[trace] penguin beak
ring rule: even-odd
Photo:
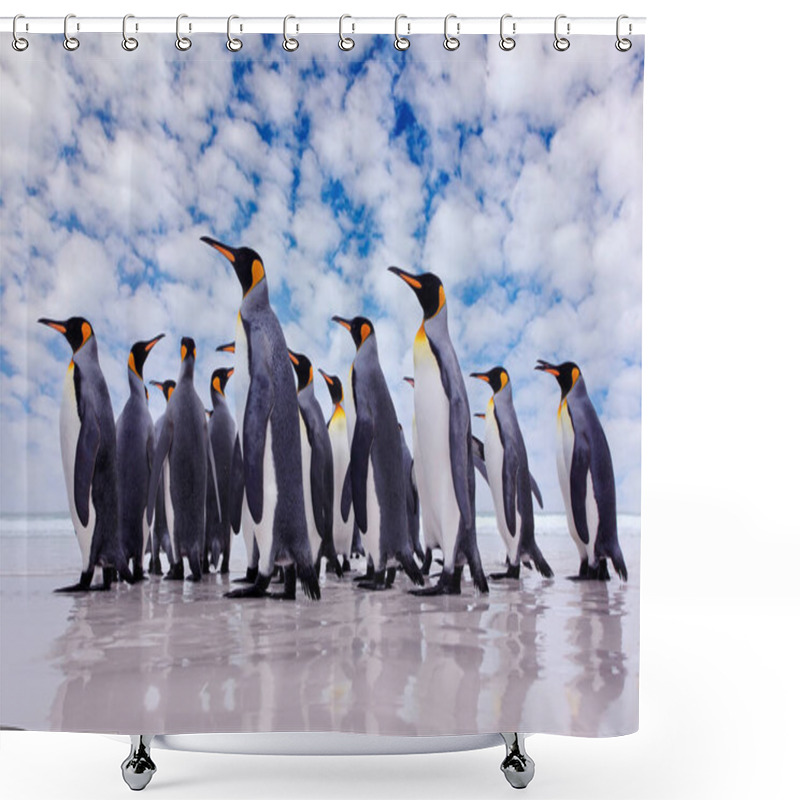
[[[164,386],[162,382],[160,382],[153,380],[149,380],[149,384],[158,388],[158,389],[163,391]]]
[[[345,319],[338,316],[333,316],[331,320],[341,325],[349,331],[352,331],[352,326],[351,322]]]
[[[392,266],[387,269],[402,279],[415,290],[418,290],[422,288],[422,284],[412,275],[395,266]]]
[[[320,373],[324,378],[326,382],[330,385],[333,385],[333,381],[331,377],[326,373],[323,370],[319,369]]]
[[[478,378],[479,379],[484,381],[487,383],[491,382],[490,381],[489,377],[487,374],[483,373],[470,373],[470,377]]]
[[[232,367],[227,373],[227,377],[229,380],[234,373],[234,369]]]
[[[37,320],[38,323],[46,325],[63,334],[66,334],[66,326],[63,322],[45,318],[41,318]]]
[[[147,342],[145,346],[145,350],[149,353],[149,352],[155,345],[160,340],[166,336],[163,333],[158,335],[148,342]]]
[[[485,419],[485,413],[475,413],[473,416],[480,419]]]
[[[289,356],[290,359],[295,366],[299,365],[299,361],[296,355],[293,351],[287,349]]]
[[[534,370],[546,372],[556,377],[560,376],[559,375],[559,370],[553,365],[549,363],[539,359],[537,364]]]
[[[217,352],[224,352],[235,353],[235,342],[231,342],[218,346],[216,349]]]
[[[415,386],[415,379],[412,377],[404,377],[403,380],[413,387]]]
[[[231,247],[211,238],[211,237],[204,236],[200,238],[202,241],[220,252],[224,256],[233,264],[235,261],[235,256]]]

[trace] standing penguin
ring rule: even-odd
[[[627,581],[627,569],[618,541],[614,474],[609,446],[595,409],[589,397],[584,379],[578,366],[571,362],[555,365],[539,359],[535,370],[547,372],[556,378],[561,389],[557,420],[558,441],[557,456],[558,476],[565,505],[569,530],[579,552],[581,560],[579,574],[574,579],[606,580],[610,578],[606,559],[610,558],[616,571],[623,580]]]
[[[488,382],[494,394],[489,400],[485,418],[486,426],[484,449],[485,466],[495,508],[498,528],[507,550],[508,568],[506,572],[490,575],[494,579],[510,578],[520,579],[520,563],[531,559],[539,573],[549,579],[553,573],[535,541],[532,489],[526,448],[513,403],[512,388],[507,371],[500,366],[484,373],[470,373],[472,377]]]
[[[348,438],[346,414],[343,408],[343,389],[341,381],[337,376],[320,371],[326,382],[333,406],[333,412],[327,424],[327,428],[331,443],[333,462],[333,485],[334,491],[333,514],[333,541],[336,554],[342,557],[341,572],[351,572],[351,566],[349,561],[354,533],[353,528],[354,523],[344,516],[342,507],[346,476],[349,463],[350,447]],[[347,496],[351,499],[351,494],[348,486]],[[344,504],[349,506],[352,502]]]
[[[72,357],[64,380],[60,418],[60,437],[62,461],[71,515],[82,556],[82,571],[78,584],[55,590],[61,592],[89,591],[96,565],[104,568],[102,589],[109,590],[116,570],[129,584],[134,582],[126,563],[119,538],[116,463],[116,438],[113,411],[109,393],[98,359],[97,341],[90,322],[80,317],[72,317],[63,321],[41,318],[37,321],[63,334],[72,348]]]
[[[204,571],[208,573],[209,563],[218,569],[220,555],[223,559],[219,570],[221,574],[227,574],[229,570],[231,531],[230,501],[231,497],[231,475],[236,435],[235,423],[228,408],[224,392],[228,381],[235,371],[230,368],[224,367],[213,370],[210,388],[213,410],[208,422],[208,434],[211,459],[215,464],[216,486],[214,485],[210,473],[206,493],[206,535],[204,565]],[[220,514],[216,511],[217,497],[219,498]]]
[[[394,406],[379,361],[376,335],[372,323],[362,316],[349,320],[336,316],[332,319],[349,331],[357,348],[351,371],[351,388],[355,410],[355,424],[351,448],[350,473],[353,506],[358,527],[362,532],[365,549],[374,566],[374,575],[358,585],[363,588],[381,590],[391,585],[396,565],[400,564],[413,583],[422,586],[424,579],[414,560],[407,519],[406,502],[406,489],[400,431]]]
[[[165,463],[162,472],[162,479],[159,483],[156,499],[156,505],[151,540],[151,556],[148,568],[150,574],[162,575],[160,553],[162,549],[166,554],[171,568],[176,562],[172,552],[166,514],[166,500],[164,490],[164,474],[168,472],[168,464]],[[150,384],[160,389],[167,404],[176,384],[172,379],[161,382],[151,380]],[[156,420],[154,427],[154,448],[164,424],[165,413]]]
[[[398,425],[400,433],[403,457],[403,470],[406,488],[406,501],[409,536],[415,555],[424,563],[425,555],[420,540],[420,521],[418,489],[416,481],[413,457],[406,442],[402,425]]]
[[[242,508],[242,526],[252,526],[259,551],[258,574],[253,585],[227,593],[227,597],[265,597],[276,564],[285,567],[284,593],[272,595],[280,599],[294,599],[298,577],[307,596],[319,600],[320,590],[310,551],[303,493],[303,477],[298,404],[293,373],[282,328],[271,306],[263,262],[259,254],[247,247],[234,248],[203,236],[203,241],[217,250],[230,262],[242,286],[243,297],[237,320],[235,345],[236,357],[234,379],[244,492]]]
[[[158,487],[165,462],[169,468],[163,475],[166,504],[167,522],[176,567],[168,577],[183,579],[183,557],[187,556],[191,572],[190,581],[201,581],[204,551],[207,478],[209,463],[207,423],[205,409],[193,385],[196,350],[194,339],[184,337],[181,341],[181,366],[176,387],[167,405],[164,423],[156,445],[149,486],[147,513],[148,521],[152,522]]]
[[[146,389],[143,378],[144,363],[153,347],[165,334],[161,334],[150,340],[136,342],[130,350],[128,362],[129,397],[116,423],[116,455],[118,486],[118,519],[121,541],[125,558],[132,561],[134,581],[144,580],[143,560],[146,548],[150,538],[150,530],[146,516],[148,486],[154,451],[154,427],[148,407]]]
[[[432,273],[413,275],[391,266],[391,271],[407,283],[414,291],[423,311],[423,320],[414,341],[414,379],[415,421],[420,452],[414,456],[423,512],[427,506],[435,529],[440,532],[444,559],[443,570],[437,586],[421,590],[418,594],[459,594],[463,564],[468,563],[474,584],[482,592],[489,592],[477,545],[475,511],[475,478],[472,451],[471,419],[466,389],[455,351],[449,336],[445,292],[440,279]]]
[[[288,350],[289,356],[296,374],[298,385],[297,393],[300,417],[304,496],[310,548],[317,575],[320,570],[321,556],[325,556],[333,566],[338,576],[342,575],[333,541],[334,507],[334,467],[332,446],[321,408],[314,394],[313,381],[313,367],[307,356]]]

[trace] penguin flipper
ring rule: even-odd
[[[257,373],[252,376],[245,408],[242,437],[245,490],[249,509],[254,522],[260,523],[263,513],[263,502],[264,454],[266,446],[266,436],[274,399],[273,388],[268,376]]]
[[[241,515],[243,502],[244,488],[244,468],[241,447],[238,434],[237,432],[234,444],[232,459],[229,492],[230,490],[230,515],[232,527],[235,533],[239,533],[241,526]]]
[[[572,512],[576,530],[581,540],[585,545],[589,545],[589,535],[586,508],[587,478],[590,465],[590,446],[585,436],[575,436],[570,472],[570,496]]]
[[[81,523],[84,527],[88,525],[91,487],[95,469],[95,463],[100,444],[100,427],[94,414],[84,416],[81,426],[76,449],[74,471],[74,484],[73,488],[76,508]]]
[[[472,446],[473,460],[475,467],[482,476],[488,485],[488,474],[485,463],[485,452],[483,442],[478,438],[473,435],[472,438]]]
[[[349,462],[344,477],[340,507],[340,512],[343,520],[347,522],[349,517],[350,509],[352,504],[351,466]]]
[[[222,523],[222,513],[219,492],[219,487],[214,455],[211,439],[208,433],[206,422],[207,457],[209,464],[209,476],[213,486],[216,503],[216,507],[218,514],[218,521]]]
[[[356,524],[361,531],[367,531],[367,480],[370,454],[373,442],[373,436],[372,419],[368,418],[364,410],[359,409],[351,447],[351,459],[350,464],[352,497],[355,514]]]
[[[543,509],[543,502],[541,493],[537,483],[532,475],[529,471],[530,485],[531,483],[531,490],[539,506],[539,507]]]
[[[306,415],[305,411],[301,407],[301,413],[304,417],[305,425],[311,448],[310,476],[312,501],[315,525],[324,542],[332,542],[333,536],[333,462],[325,458],[324,443],[322,432],[311,426],[311,421]],[[324,435],[327,436],[327,429],[324,429]]]
[[[416,516],[418,512],[419,499],[413,460],[409,473],[409,483],[406,495],[407,505],[407,514],[411,516]]]
[[[150,477],[148,490],[147,513],[147,519],[148,525],[152,524],[158,487],[160,483],[163,463],[170,449],[173,433],[173,423],[171,418],[168,414],[165,418],[155,449]]]

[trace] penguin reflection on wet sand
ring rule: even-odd
[[[328,388],[333,407],[333,411],[327,425],[331,445],[333,461],[333,541],[335,553],[342,558],[341,569],[343,573],[352,571],[349,560],[354,533],[354,524],[350,515],[351,493],[348,485],[345,499],[345,482],[350,456],[350,446],[348,438],[346,413],[343,407],[343,389],[341,381],[338,377],[320,370]],[[347,518],[343,513],[343,499],[347,510]]]
[[[471,373],[471,377],[486,381],[494,392],[488,403],[485,419],[484,461],[497,519],[497,526],[507,550],[508,566],[506,573],[491,574],[492,579],[510,578],[520,579],[520,562],[532,560],[538,572],[548,579],[554,575],[535,541],[531,477],[529,470],[526,447],[514,408],[511,383],[507,371],[501,367],[496,367],[487,372]]]
[[[320,598],[319,582],[312,561],[304,506],[302,462],[298,403],[293,372],[282,328],[270,304],[264,265],[258,253],[247,247],[235,248],[203,236],[202,241],[217,250],[230,262],[242,287],[242,299],[236,324],[234,385],[244,487],[242,507],[242,526],[252,526],[259,551],[258,574],[253,585],[227,593],[227,597],[265,597],[276,565],[285,567],[284,593],[269,596],[279,599],[294,599],[298,578],[306,595],[315,600]]]
[[[164,475],[168,470],[168,464],[165,463],[162,472],[162,479],[158,486],[154,519],[150,544],[151,556],[147,571],[151,574],[162,575],[162,568],[160,558],[160,551],[163,550],[166,554],[171,567],[175,561],[171,548],[169,531],[167,526],[166,507],[166,500],[164,490]],[[176,385],[174,380],[159,381],[151,380],[149,384],[161,390],[167,404]],[[154,448],[164,424],[165,414],[162,414],[156,421],[154,427]]]
[[[539,359],[535,370],[547,372],[555,377],[561,389],[557,420],[558,443],[557,450],[557,466],[560,486],[564,500],[569,530],[580,555],[580,570],[576,580],[609,580],[607,558],[611,560],[621,579],[627,581],[627,569],[618,541],[614,474],[609,446],[595,409],[591,402],[581,371],[575,363],[567,362],[557,365]]]
[[[444,556],[443,570],[437,586],[420,590],[417,594],[460,594],[463,564],[469,564],[473,582],[480,592],[489,592],[477,545],[475,499],[475,478],[472,451],[471,419],[466,389],[456,354],[448,332],[446,298],[441,280],[432,273],[414,275],[390,266],[391,271],[412,288],[423,311],[423,320],[413,343],[415,423],[420,450],[414,454],[420,498],[425,515],[424,526],[431,517],[434,525],[440,532]]]
[[[334,500],[334,466],[331,442],[321,408],[314,394],[313,379],[313,367],[306,355],[287,350],[297,377],[297,394],[300,413],[301,445],[303,468],[303,488],[310,549],[316,572],[320,572],[321,557],[325,555],[340,578],[342,573],[333,544]]]
[[[241,521],[244,487],[243,462],[238,429],[235,435],[229,492],[229,512],[232,529],[236,535],[241,531],[245,545],[247,566],[245,575],[232,581],[234,583],[254,583],[258,573],[259,550],[254,537],[254,529],[252,524],[242,526]],[[216,352],[236,353],[235,341],[217,347]]]
[[[82,568],[79,583],[55,590],[59,592],[81,592],[91,589],[95,566],[103,567],[102,589],[109,590],[116,570],[125,581],[133,584],[133,577],[127,566],[119,539],[116,460],[116,435],[110,394],[99,364],[97,341],[91,324],[82,317],[72,317],[63,321],[41,318],[37,321],[54,329],[66,338],[73,352],[64,381],[59,425],[62,462],[72,520],[82,557]]]
[[[414,559],[407,522],[405,477],[403,471],[401,436],[394,406],[380,364],[374,325],[364,317],[348,319],[336,316],[332,319],[349,331],[356,346],[356,352],[351,370],[351,389],[354,401],[356,418],[350,457],[350,479],[356,522],[363,535],[364,547],[374,566],[374,575],[357,584],[362,588],[380,590],[391,587],[397,564],[401,565],[412,583],[423,585],[424,579]]]
[[[128,371],[129,397],[116,423],[116,454],[118,485],[118,520],[121,542],[126,560],[131,560],[134,580],[144,580],[143,558],[150,538],[150,528],[146,519],[147,499],[150,471],[154,453],[154,427],[147,403],[147,393],[143,378],[144,364],[151,350],[165,334],[161,334],[150,340],[136,342],[131,348],[128,359]]]
[[[204,406],[193,384],[196,349],[193,338],[184,337],[181,341],[181,365],[176,387],[167,405],[164,423],[156,445],[149,487],[147,513],[148,521],[152,523],[159,481],[162,477],[163,465],[168,464],[168,471],[163,473],[165,498],[172,500],[166,503],[167,521],[175,563],[166,578],[180,580],[184,578],[183,557],[187,557],[191,573],[188,580],[201,581],[205,538],[206,495],[209,466],[214,467],[209,457],[207,422]]]
[[[231,535],[230,497],[231,493],[231,474],[236,434],[235,422],[228,408],[225,393],[227,382],[233,374],[233,368],[223,367],[214,370],[211,377],[210,390],[213,409],[208,421],[208,435],[211,459],[215,464],[216,482],[215,487],[209,471],[206,495],[206,535],[203,571],[208,574],[211,565],[222,574],[227,574],[229,570]],[[219,497],[220,511],[219,517],[215,508]]]

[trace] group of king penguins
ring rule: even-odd
[[[473,435],[465,381],[448,331],[446,295],[441,281],[434,273],[413,274],[393,266],[388,269],[413,290],[422,309],[422,322],[413,341],[414,376],[405,379],[414,389],[413,454],[408,449],[379,359],[376,329],[367,317],[331,317],[349,333],[356,348],[347,389],[338,377],[322,372],[334,409],[327,422],[313,391],[314,366],[306,355],[290,350],[270,301],[264,263],[256,251],[201,237],[230,263],[243,289],[233,341],[216,349],[234,354],[234,366],[216,369],[210,378],[212,409],[207,412],[194,386],[195,342],[182,338],[178,381],[150,381],[163,392],[167,410],[153,425],[143,373],[145,359],[164,334],[133,344],[128,358],[129,397],[117,421],[98,359],[97,337],[90,323],[82,317],[38,320],[64,335],[73,351],[64,384],[60,417],[60,443],[71,516],[83,559],[80,581],[56,591],[74,592],[109,588],[117,578],[133,583],[143,579],[145,553],[151,552],[150,571],[160,574],[160,549],[165,551],[170,564],[166,579],[185,579],[197,581],[211,568],[229,571],[231,531],[242,533],[247,553],[247,573],[225,597],[268,597],[295,600],[298,580],[307,597],[319,600],[322,557],[340,578],[350,570],[350,556],[366,555],[367,570],[356,577],[358,587],[379,590],[391,588],[399,568],[415,586],[412,595],[460,594],[464,565],[479,593],[489,592],[476,537],[475,470],[490,486],[499,532],[507,551],[506,571],[488,576],[493,579],[519,579],[521,563],[548,578],[554,575],[534,538],[533,496],[542,505],[514,407],[509,373],[502,367],[470,374],[493,390],[484,418],[484,442]],[[609,580],[608,559],[623,581],[628,573],[618,541],[614,476],[609,446],[579,368],[572,361],[556,365],[540,359],[534,369],[554,375],[559,386],[557,467],[569,531],[581,557],[577,580]],[[232,378],[237,400],[235,418],[228,409],[224,388]],[[441,550],[441,571],[434,583],[429,576],[435,549]],[[426,547],[420,544],[420,519]]]

